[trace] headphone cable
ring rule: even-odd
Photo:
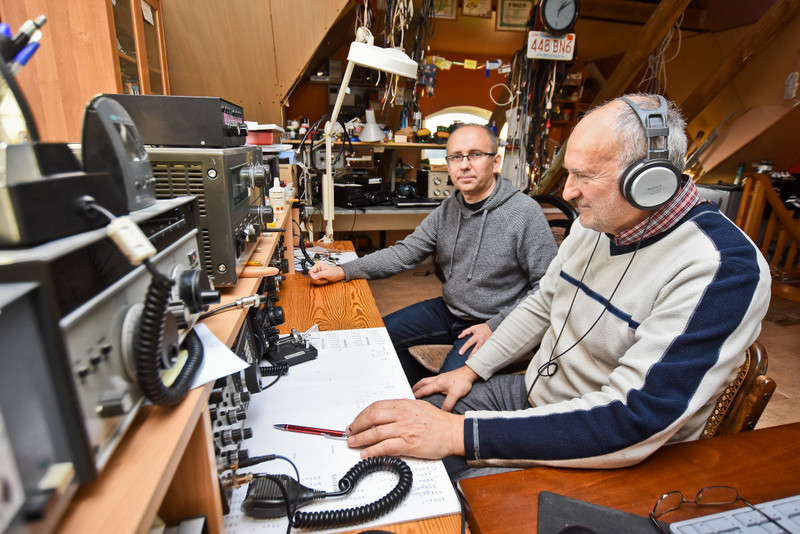
[[[558,370],[558,365],[555,361],[577,346],[593,329],[598,323],[611,304],[611,301],[619,288],[631,265],[643,241],[654,212],[651,212],[647,219],[641,235],[638,241],[629,261],[602,310],[600,314],[585,333],[580,336],[575,342],[562,352],[554,356],[557,345],[563,333],[577,296],[583,283],[584,278],[600,240],[600,234],[599,234],[592,252],[577,286],[560,331],[555,341],[548,360],[537,369],[537,373],[527,393],[529,399],[533,389],[539,378],[543,376],[550,377],[555,375]]]

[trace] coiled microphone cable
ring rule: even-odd
[[[247,515],[254,518],[276,518],[286,515],[290,517],[287,533],[291,531],[292,527],[304,529],[325,529],[345,527],[373,520],[384,515],[396,507],[408,494],[412,486],[413,476],[410,467],[401,459],[388,456],[379,456],[363,460],[350,469],[338,483],[339,492],[326,492],[306,487],[287,475],[276,475],[260,474],[252,476],[242,507]],[[316,512],[297,512],[296,509],[317,500],[329,497],[339,497],[348,494],[362,477],[377,471],[391,471],[398,475],[399,479],[395,487],[383,497],[372,503],[355,508]]]

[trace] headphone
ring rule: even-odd
[[[681,172],[669,159],[668,141],[669,129],[667,125],[667,101],[660,95],[655,95],[660,103],[659,108],[644,110],[626,97],[619,97],[635,111],[641,121],[647,141],[647,150],[646,157],[630,165],[623,173],[619,182],[622,195],[633,206],[642,210],[655,210],[669,202],[678,192],[681,186]],[[664,148],[654,148],[654,140],[664,137]]]

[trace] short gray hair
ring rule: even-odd
[[[618,164],[621,172],[636,162],[646,157],[648,147],[643,125],[637,113],[621,96],[601,105],[587,113],[584,117],[610,104],[619,103],[613,116],[619,149]],[[681,171],[684,167],[684,162],[687,148],[686,123],[676,105],[667,99],[667,124],[669,131],[667,146],[670,161]],[[660,105],[657,95],[641,93],[622,95],[644,110],[657,109]],[[655,144],[655,148],[663,148],[663,139],[658,139]]]

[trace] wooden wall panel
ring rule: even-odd
[[[0,0],[0,11],[14,32],[27,20],[44,13],[48,19],[42,30],[41,46],[27,66],[16,76],[35,119],[42,140],[56,142],[80,142],[85,105],[94,95],[104,92],[119,92],[114,69],[115,59],[107,8],[109,0],[83,0],[66,2],[62,0]]]
[[[348,0],[305,0],[301,2],[282,0],[238,0],[234,2],[220,2],[216,0],[171,0],[163,3],[166,42],[172,94],[187,95],[217,96],[243,107],[246,120],[282,124],[281,101],[304,68],[330,26],[337,20],[347,4]]]

